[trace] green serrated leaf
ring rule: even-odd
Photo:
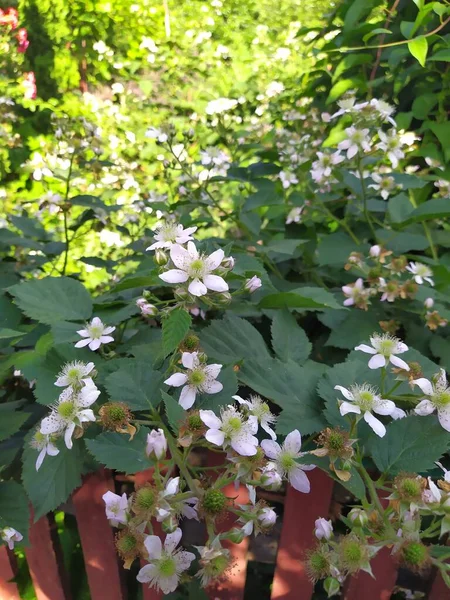
[[[10,437],[17,432],[30,416],[30,413],[21,412],[17,412],[12,410],[7,412],[2,410],[0,420],[0,442]]]
[[[160,400],[160,390],[164,377],[162,373],[151,370],[146,362],[129,359],[123,362],[119,369],[105,378],[105,385],[112,401],[122,401],[128,404],[132,410],[143,410],[158,406]]]
[[[273,347],[279,359],[284,362],[291,360],[299,364],[303,364],[309,356],[312,347],[305,333],[298,324],[294,316],[286,309],[276,312],[271,329]]]
[[[109,468],[131,474],[144,470],[150,466],[150,462],[145,452],[147,435],[151,431],[142,426],[131,441],[128,435],[112,432],[108,432],[100,434],[94,439],[86,440],[86,445],[89,451],[95,458],[99,462]]]
[[[75,441],[72,449],[68,450],[61,439],[56,443],[60,451],[58,455],[53,457],[46,457],[38,472],[36,470],[36,460],[39,453],[27,444],[24,449],[23,458],[22,480],[28,496],[34,508],[34,515],[35,521],[47,513],[55,509],[68,498],[71,492],[81,484],[81,476],[83,465],[83,454],[82,443]]]
[[[8,290],[14,297],[17,305],[26,315],[43,323],[51,324],[59,320],[67,321],[88,319],[92,313],[92,301],[90,295],[81,283],[73,279],[66,277],[53,278],[48,277],[40,280],[32,280],[11,286]]]
[[[414,415],[390,423],[387,428],[387,432],[384,438],[372,438],[370,445],[370,454],[379,470],[394,475],[402,471],[423,473],[434,467],[434,463],[446,452],[450,444],[450,434],[441,427],[436,416],[432,415],[425,417],[421,417]]]
[[[269,294],[263,297],[259,304],[259,308],[290,308],[302,310],[318,310],[328,308],[339,310],[345,308],[338,304],[333,294],[322,288],[305,287],[288,292],[280,292],[273,294]]]
[[[162,321],[162,335],[164,356],[166,356],[173,352],[179,345],[189,331],[192,321],[191,315],[184,308],[177,308],[169,313]]]
[[[164,402],[166,414],[170,426],[174,434],[177,435],[179,430],[179,426],[181,422],[185,419],[186,415],[185,411],[174,398],[162,390],[161,391],[161,395]]]
[[[29,518],[30,519],[28,500],[22,486],[18,483],[14,481],[0,481],[0,530],[7,526],[12,527],[22,534],[24,538],[23,542],[27,545],[28,541]]]

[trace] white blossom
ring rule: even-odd
[[[170,250],[170,257],[176,268],[177,269],[171,269],[158,276],[167,283],[184,283],[189,282],[188,291],[195,296],[204,296],[210,290],[218,292],[224,292],[229,290],[228,285],[223,278],[213,273],[220,265],[224,257],[224,251],[221,249],[215,251],[210,256],[200,255],[197,250],[194,243],[189,241],[187,245],[187,249],[177,244],[172,246]]]
[[[375,147],[379,149],[386,153],[387,156],[391,163],[393,168],[397,168],[399,163],[399,159],[404,158],[404,153],[401,148],[402,146],[402,142],[395,129],[391,129],[388,133],[381,130],[378,131],[378,135],[381,141]]]
[[[30,442],[30,446],[39,452],[36,462],[36,471],[38,471],[42,465],[46,455],[55,456],[59,454],[59,449],[55,446],[54,442],[57,436],[53,435],[47,435],[43,434],[39,431],[36,431],[31,441]]]
[[[155,139],[161,143],[164,143],[168,141],[168,135],[164,132],[161,130],[154,127],[150,127],[145,133],[145,137],[152,139]]]
[[[276,440],[276,434],[270,426],[276,422],[276,417],[271,413],[269,405],[256,395],[251,395],[248,401],[237,395],[231,397],[240,404],[247,407],[249,414],[256,417],[258,422],[264,431],[269,434],[272,439]]]
[[[388,199],[390,194],[397,186],[393,177],[376,173],[372,173],[371,176],[375,184],[369,184],[367,188],[372,188],[379,192],[381,196],[384,200]]]
[[[189,519],[194,519],[198,520],[197,508],[198,502],[198,498],[194,497],[177,500],[176,495],[180,493],[180,477],[176,477],[174,478],[169,478],[163,491],[160,493],[157,504],[157,521],[162,522],[170,516],[173,515],[180,515]]]
[[[352,306],[356,304],[360,300],[368,298],[368,291],[364,289],[364,283],[362,278],[358,278],[355,283],[347,285],[342,286],[342,291],[346,297],[343,303],[344,306]]]
[[[396,409],[395,403],[389,400],[383,399],[377,395],[377,390],[368,384],[354,385],[348,389],[337,384],[334,389],[340,390],[347,401],[341,402],[340,407],[340,414],[344,416],[349,413],[362,414],[366,422],[379,437],[383,437],[386,433],[386,429],[382,422],[373,415],[372,412],[381,415],[391,415]]]
[[[198,352],[189,353],[184,351],[182,354],[182,365],[187,369],[187,373],[179,372],[174,374],[164,381],[165,384],[176,387],[184,386],[181,392],[179,403],[186,410],[192,407],[195,401],[197,393],[201,393],[214,394],[220,392],[223,388],[223,384],[216,380],[223,366],[219,364],[213,364],[207,365],[200,362]]]
[[[246,281],[244,285],[244,289],[250,293],[253,293],[262,286],[262,282],[260,278],[255,275],[251,278],[246,280]]]
[[[333,533],[333,528],[331,520],[327,520],[321,517],[315,520],[315,529],[314,533],[316,537],[320,540],[324,539],[329,540]]]
[[[84,422],[95,421],[95,417],[93,411],[89,408],[96,400],[101,393],[92,382],[87,384],[79,391],[75,391],[69,387],[62,392],[57,403],[52,408],[51,414],[42,420],[40,428],[40,432],[45,435],[52,434],[62,434],[64,431],[64,439],[67,448],[71,449],[73,445],[72,436],[76,426],[80,426]]]
[[[294,185],[298,183],[298,179],[296,175],[294,173],[290,173],[286,171],[281,171],[279,174],[279,179],[281,180],[283,188],[286,189],[290,187],[292,185]]]
[[[266,466],[262,468],[261,472],[260,485],[265,489],[272,491],[276,491],[280,489],[282,484],[282,477],[278,471],[275,463],[269,461]]]
[[[1,539],[7,544],[9,549],[12,550],[14,549],[14,544],[21,541],[23,539],[23,535],[12,527],[6,527],[2,529],[1,528],[0,533]]]
[[[293,430],[286,438],[282,446],[272,440],[262,440],[261,446],[267,457],[271,459],[278,473],[283,477],[287,477],[292,487],[301,492],[306,493],[310,492],[310,483],[304,471],[315,469],[315,465],[308,465],[299,463],[295,460],[301,457],[305,454],[301,452],[301,436],[299,430]]]
[[[235,108],[238,104],[238,100],[227,98],[219,98],[209,102],[207,105],[205,110],[206,114],[211,115],[218,114],[229,111]]]
[[[161,590],[163,594],[168,594],[175,591],[178,585],[181,574],[189,568],[191,563],[196,558],[193,553],[182,550],[176,549],[181,539],[182,535],[181,529],[177,528],[174,532],[167,535],[163,546],[161,540],[158,536],[152,535],[145,536],[144,544],[147,552],[149,563],[141,568],[137,576],[137,580],[141,583],[149,583],[150,587],[154,587],[158,590]]]
[[[383,100],[374,98],[370,101],[370,105],[375,108],[375,109],[379,114],[384,121],[388,121],[396,128],[396,123],[392,116],[395,112],[395,108],[393,107]]]
[[[202,587],[206,587],[210,582],[219,577],[228,569],[230,562],[230,551],[222,547],[220,543],[220,537],[216,536],[209,546],[196,547],[200,555],[200,561],[201,568],[195,575],[200,579]]]
[[[220,419],[212,410],[200,410],[200,417],[203,422],[208,428],[205,437],[209,442],[217,446],[222,446],[224,449],[230,446],[236,452],[242,456],[253,456],[257,453],[258,440],[255,435],[258,429],[258,425],[257,418],[249,415],[248,420],[231,405],[222,409]]]
[[[406,266],[406,270],[413,274],[413,278],[417,284],[421,285],[426,281],[433,286],[434,282],[432,278],[433,274],[432,270],[424,264],[417,262],[410,262],[408,266]]]
[[[102,497],[105,504],[105,511],[107,519],[108,519],[113,527],[117,527],[120,524],[127,524],[129,516],[129,509],[130,503],[127,497],[126,493],[124,493],[120,496],[108,490]]]
[[[338,152],[330,154],[326,154],[321,152],[317,152],[318,160],[312,163],[311,175],[314,181],[320,183],[324,177],[327,178],[331,176],[332,172],[334,166],[344,161],[346,159]]]
[[[144,298],[140,298],[136,300],[136,304],[139,308],[141,310],[141,314],[145,316],[155,316],[158,312],[158,310],[156,306],[147,302],[148,301]]]
[[[161,459],[166,455],[167,449],[167,440],[163,431],[161,428],[152,430],[147,436],[146,445],[146,452],[147,456],[154,454],[157,459]]]
[[[369,368],[374,369],[387,366],[389,362],[398,367],[408,371],[410,370],[408,364],[397,356],[395,355],[404,353],[408,350],[408,346],[399,339],[389,334],[375,334],[369,338],[372,346],[364,344],[355,347],[355,350],[359,350],[373,355],[368,364]]]
[[[92,323],[87,324],[85,329],[79,330],[77,332],[83,339],[76,343],[74,347],[79,348],[87,346],[93,351],[97,350],[102,344],[106,344],[114,341],[114,338],[110,334],[115,330],[115,326],[105,326],[99,317],[94,317],[91,322]]]
[[[448,386],[446,375],[444,369],[441,369],[439,375],[431,381],[425,378],[420,378],[412,382],[420,388],[424,396],[414,410],[418,415],[423,416],[429,415],[436,410],[438,415],[438,419],[441,425],[445,430],[450,432],[450,386]]]
[[[184,229],[183,225],[172,222],[165,222],[158,227],[155,232],[154,241],[146,250],[153,250],[159,248],[165,248],[170,249],[175,244],[183,245],[194,239],[192,235],[197,229],[197,227],[191,227]]]
[[[204,150],[200,152],[201,162],[202,165],[207,166],[213,165],[217,167],[220,167],[224,165],[228,165],[231,161],[229,156],[223,151],[219,148],[212,146],[214,147],[209,147]]]
[[[65,387],[67,386],[78,387],[83,383],[89,384],[93,380],[89,376],[92,372],[95,366],[93,362],[85,363],[78,361],[73,361],[75,362],[66,363],[57,378],[55,385],[59,387]]]
[[[346,138],[338,144],[338,149],[347,151],[346,155],[348,159],[352,158],[360,151],[369,152],[371,149],[369,134],[369,129],[358,129],[353,126],[345,129]]]
[[[301,222],[302,216],[302,214],[307,205],[306,201],[302,206],[298,207],[293,207],[288,214],[286,220],[286,224],[297,223]]]

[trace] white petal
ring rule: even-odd
[[[90,340],[92,339],[89,338],[85,339],[78,341],[75,345],[76,348],[81,348],[86,346],[92,341]]]
[[[178,566],[178,571],[184,571],[189,569],[191,562],[196,559],[195,554],[187,551],[179,551],[174,557],[175,560]]]
[[[164,496],[177,494],[179,490],[180,478],[181,477],[176,477],[174,478],[170,478],[166,485],[164,493]]]
[[[438,418],[441,425],[446,431],[450,432],[450,407],[447,408],[438,410]]]
[[[85,337],[90,337],[90,334],[88,330],[87,329],[83,329],[81,330],[77,330],[77,332],[80,336]]]
[[[166,380],[163,382],[167,385],[175,387],[179,387],[185,384],[186,383],[188,378],[186,374],[182,373],[175,373]]]
[[[75,423],[70,423],[67,428],[64,435],[65,444],[68,449],[70,449],[73,447],[72,436],[75,429]]]
[[[218,446],[222,446],[225,440],[225,436],[224,432],[218,429],[211,428],[206,432],[205,437],[208,441]]]
[[[188,385],[182,388],[179,400],[179,404],[186,410],[192,407],[195,401],[196,397],[197,389],[192,386]]]
[[[349,413],[361,414],[361,410],[360,407],[352,403],[346,402],[342,402],[339,408],[340,412],[341,415],[344,416]]]
[[[178,528],[172,533],[167,534],[164,544],[164,547],[166,551],[170,554],[172,554],[178,545],[180,541],[182,536],[182,532],[180,528]]]
[[[136,577],[137,581],[141,583],[148,583],[157,578],[158,571],[156,566],[153,564],[148,564],[140,569]]]
[[[229,287],[225,280],[219,276],[210,274],[203,277],[203,281],[207,288],[211,290],[219,292],[223,292],[228,291]]]
[[[333,388],[339,390],[347,400],[353,401],[354,399],[354,397],[352,393],[346,388],[342,386],[338,385],[337,385]]]
[[[390,362],[395,366],[404,370],[409,371],[410,369],[409,365],[404,361],[397,356],[393,355],[391,355],[389,359]]]
[[[91,326],[98,327],[103,327],[103,324],[100,318],[98,317],[94,317],[91,322]]]
[[[355,347],[355,350],[359,350],[370,354],[376,354],[377,351],[373,348],[365,344],[358,345],[360,346]]]
[[[254,456],[257,452],[258,440],[256,437],[248,435],[236,438],[231,440],[231,446],[236,452],[242,456]]]
[[[364,419],[372,429],[379,437],[383,437],[386,433],[386,429],[384,425],[375,417],[368,411],[367,410],[364,414]]]
[[[283,449],[287,451],[291,454],[296,454],[300,451],[301,447],[301,435],[298,430],[294,430],[288,434],[285,440],[283,445]]]
[[[441,368],[439,374],[439,376],[437,380],[437,385],[442,388],[446,388],[447,386],[447,380],[445,370]]]
[[[87,422],[89,421],[93,422],[96,420],[93,411],[90,409],[85,409],[78,412],[77,415],[80,422]]]
[[[46,447],[44,447],[40,452],[36,461],[36,471],[38,471],[40,467],[41,467],[46,455]]]
[[[202,421],[208,428],[215,429],[220,429],[222,424],[221,420],[217,417],[213,411],[209,410],[199,410],[199,414]]]
[[[49,456],[55,456],[59,454],[59,450],[55,445],[50,442],[47,444],[46,451]]]
[[[433,404],[427,399],[424,399],[415,407],[414,412],[420,416],[426,416],[434,412],[435,408]]]
[[[188,279],[188,274],[184,271],[177,269],[172,269],[159,275],[159,278],[168,283],[185,283]]]
[[[207,287],[197,278],[192,281],[188,286],[188,290],[192,295],[197,296],[202,296],[206,294],[207,294]]]
[[[222,368],[222,365],[218,364],[211,364],[206,366],[204,370],[208,375],[214,379],[216,379],[220,372]]]
[[[250,415],[248,418],[246,425],[246,429],[252,434],[256,434],[258,431],[258,419],[255,415]]]
[[[202,386],[202,391],[209,394],[214,394],[219,392],[223,390],[223,385],[221,382],[217,381],[213,381],[209,383],[205,382]]]
[[[281,453],[281,449],[280,445],[276,442],[271,440],[263,440],[261,443],[261,447],[268,458],[276,459]]]
[[[58,432],[63,428],[63,423],[60,417],[52,413],[52,414],[42,420],[40,427],[40,432],[44,434],[49,434]]]
[[[431,382],[425,378],[418,378],[420,379],[414,380],[411,382],[416,385],[421,389],[423,393],[429,396],[433,395],[433,387]]]
[[[409,350],[408,346],[406,344],[400,341],[397,345],[397,353],[403,353]]]
[[[368,365],[370,369],[375,369],[379,368],[387,366],[386,365],[386,361],[385,357],[379,354],[375,354],[369,361]]]
[[[218,249],[209,256],[206,260],[207,265],[209,269],[211,271],[219,267],[224,257],[224,252],[222,249]],[[220,291],[224,291],[222,290],[217,290]],[[227,288],[228,290],[228,285]],[[215,288],[210,288],[213,289]]]
[[[166,595],[170,593],[175,591],[178,586],[179,578],[177,574],[175,574],[169,577],[164,577],[160,575],[158,580],[159,586],[162,592]]]
[[[304,472],[300,467],[296,467],[291,470],[288,476],[289,481],[292,486],[298,491],[305,493],[309,493],[310,489],[310,483],[308,478]]]
[[[178,269],[184,269],[190,263],[192,259],[189,253],[185,248],[180,245],[174,244],[170,250],[170,257],[172,261]]]
[[[101,343],[100,339],[93,339],[95,340],[91,340],[89,344],[89,348],[93,351],[95,351],[100,347]]]
[[[396,407],[393,401],[382,399],[378,399],[374,404],[373,411],[378,414],[383,415],[391,415],[395,411]]]
[[[250,402],[247,400],[245,400],[241,397],[237,395],[235,395],[231,397],[239,403],[239,404],[243,404],[247,406],[250,406]]]
[[[103,332],[103,335],[108,335],[115,331],[116,327],[114,326],[109,326],[105,328]],[[92,364],[91,362],[90,364]]]
[[[157,559],[161,557],[162,551],[162,545],[161,541],[159,537],[154,535],[147,535],[144,541],[144,544],[147,551],[150,559]]]
[[[102,335],[99,339],[99,340],[101,344],[105,344],[110,343],[114,341],[114,339],[112,336],[108,336]]]
[[[272,440],[276,440],[276,434],[272,428],[266,424],[265,423],[261,423],[261,426],[264,431],[266,431],[272,439]]]
[[[191,353],[187,352],[183,352],[182,355],[182,363],[185,368],[189,369],[193,369],[197,361],[195,360],[198,356],[198,353],[196,352]]]

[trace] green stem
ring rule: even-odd
[[[438,259],[438,254],[437,252],[434,244],[432,238],[428,225],[424,222],[423,221],[422,225],[429,244],[432,255],[434,260],[437,261]]]
[[[373,481],[361,463],[356,466],[357,470],[361,476],[368,490],[372,504],[374,505],[382,518],[387,530],[395,537],[395,532],[393,529],[392,525],[389,521],[386,516],[385,511],[381,503],[376,489]]]
[[[368,210],[367,201],[367,196],[365,187],[364,183],[363,172],[361,165],[361,159],[358,154],[357,168],[361,185],[362,194],[364,210],[364,215],[367,222],[372,233],[373,238],[376,243],[377,237],[374,229],[370,214]]]
[[[65,249],[64,262],[63,264],[62,275],[65,275],[67,267],[69,253],[70,243],[68,227],[68,210],[67,203],[69,195],[70,189],[70,182],[72,171],[74,159],[74,155],[72,155],[69,166],[68,174],[66,182],[66,188],[65,192],[63,213],[64,225]]]

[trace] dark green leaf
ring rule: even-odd
[[[290,359],[299,364],[303,364],[309,356],[312,347],[305,333],[297,323],[295,317],[286,309],[276,312],[271,328],[272,338],[272,345],[279,359],[285,362]]]
[[[172,396],[161,390],[161,395],[164,402],[166,415],[169,422],[171,429],[177,436],[178,432],[180,423],[184,420],[186,416],[186,412]]]
[[[7,412],[2,411],[0,417],[0,441],[4,440],[16,433],[30,416],[29,413],[22,412],[18,412],[11,410]]]
[[[108,432],[100,434],[94,439],[86,440],[86,445],[97,461],[109,468],[131,474],[144,470],[150,466],[150,462],[145,453],[147,434],[151,431],[142,426],[131,441],[128,435],[112,432]]]
[[[177,308],[169,313],[167,317],[163,318],[162,323],[162,336],[164,356],[166,356],[173,352],[180,344],[189,331],[192,321],[191,315],[184,308]]]
[[[149,409],[158,405],[160,401],[160,390],[164,377],[162,373],[151,370],[146,362],[129,359],[124,359],[121,364],[121,367],[115,372],[106,377],[105,382],[106,387],[111,400],[116,401],[122,401],[129,405],[132,410],[142,410]]]
[[[23,535],[25,544],[29,543],[28,540],[29,518],[30,520],[28,501],[23,487],[15,481],[0,481],[0,530],[8,526],[13,528]]]

